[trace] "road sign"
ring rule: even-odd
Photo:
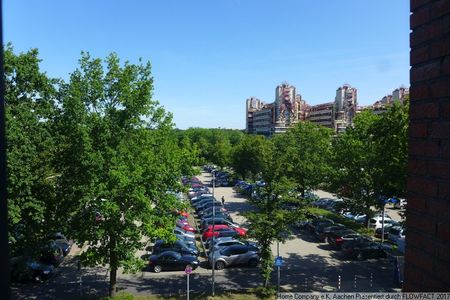
[[[185,269],[185,273],[187,274],[191,274],[192,272],[192,267],[191,266],[187,266]]]
[[[282,266],[283,262],[283,260],[281,256],[277,256],[275,260],[275,266],[280,267]]]

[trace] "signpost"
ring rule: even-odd
[[[190,293],[189,284],[189,276],[192,272],[192,267],[189,265],[187,265],[185,269],[185,272],[187,276],[187,300],[189,300],[189,291]]]
[[[275,260],[275,265],[277,268],[277,293],[281,292],[280,291],[280,268],[283,264],[283,260],[281,256],[278,255]]]

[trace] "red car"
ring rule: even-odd
[[[245,229],[237,227],[231,227],[227,225],[215,225],[214,228],[214,236],[219,236],[222,231],[234,231],[240,236],[245,236],[247,232]],[[203,233],[202,238],[204,241],[213,237],[213,227],[211,224]]]
[[[180,221],[176,223],[176,226],[183,229],[183,230],[192,232],[196,232],[196,229],[193,227],[188,223],[181,221]]]

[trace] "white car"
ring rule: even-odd
[[[393,207],[398,209],[402,209],[406,207],[407,203],[406,199],[400,198],[396,200],[399,200],[393,204]]]
[[[380,228],[382,228],[382,221],[383,221],[381,216],[377,216],[379,217],[375,217],[369,220],[369,227],[377,229]],[[394,221],[389,217],[388,219],[385,215],[384,222],[384,226],[391,226],[393,223],[396,224],[398,223]]]

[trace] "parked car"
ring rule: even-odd
[[[202,194],[191,199],[191,204],[194,205],[198,203],[203,200],[208,199],[214,199],[213,195],[212,194],[204,193],[206,194]]]
[[[177,227],[175,227],[173,232],[175,233],[173,234],[176,234],[187,237],[193,239],[195,239],[195,234],[192,232],[186,231],[181,228]]]
[[[154,245],[153,248],[152,254],[158,254],[165,251],[172,251],[177,252],[183,255],[191,255],[198,256],[199,252],[196,246],[194,245],[189,246],[189,245],[180,240],[170,243],[168,243],[163,240],[157,240]]]
[[[403,198],[398,198],[396,202],[394,202],[393,207],[399,209],[403,209],[405,208],[407,204],[407,200]]]
[[[206,209],[211,208],[214,206],[215,206],[216,210],[219,207],[223,207],[223,206],[222,202],[218,201],[210,201],[206,203],[205,203],[200,206],[196,207],[196,210],[197,214],[202,211]]]
[[[400,226],[393,226],[389,228],[388,233],[388,240],[389,240],[397,245],[399,240],[403,240],[404,242],[406,235],[406,229]]]
[[[57,266],[62,262],[64,258],[64,254],[62,249],[54,242],[56,241],[50,241],[48,242],[43,244],[39,246],[40,257],[39,261],[45,264],[52,265],[56,267]]]
[[[232,222],[225,218],[218,218],[217,215],[214,219],[212,218],[202,218],[201,223],[201,227],[200,225],[201,231],[202,231],[208,228],[208,226],[212,225],[213,223],[216,225],[227,225],[230,227],[240,228],[238,227],[240,226]]]
[[[213,213],[213,209],[214,209],[216,214],[219,212],[227,213],[227,210],[222,206],[212,206],[210,207],[197,212],[198,217],[201,218],[205,215],[208,215]]]
[[[194,270],[199,266],[199,261],[196,256],[188,255],[182,255],[179,253],[172,251],[165,251],[156,255],[150,256],[149,261],[149,267],[156,273],[163,271],[181,270],[185,270],[188,265]]]
[[[27,256],[18,256],[10,259],[10,273],[11,281],[15,282],[30,281],[41,281],[46,280],[51,277],[54,273],[54,266],[50,264],[46,264],[38,261]]]
[[[350,258],[355,259],[381,258],[387,258],[386,248],[382,245],[378,243],[372,241],[368,239],[359,238],[355,240],[343,243],[342,248],[344,255]]]
[[[176,226],[186,231],[192,232],[196,232],[196,229],[193,227],[188,223],[187,224],[183,222],[178,222],[177,221]]]
[[[217,212],[216,210],[214,218],[215,217],[217,219],[223,219],[227,220],[231,222],[233,222],[232,218],[231,217],[228,213],[229,212],[223,212],[221,211]],[[212,219],[213,216],[212,211],[211,213],[205,214],[202,215],[200,221],[201,222],[204,220],[208,219]]]
[[[246,234],[247,230],[244,229],[239,227],[230,227],[227,225],[215,225],[214,228],[214,235],[213,232],[213,227],[214,226],[210,225],[203,232],[202,237],[203,241],[208,240],[206,239],[212,238],[213,234],[215,237],[219,236],[221,232],[235,231],[238,235],[243,236],[247,235]]]
[[[359,234],[352,230],[346,229],[347,230],[342,230],[334,232],[329,234],[328,239],[328,244],[334,248],[336,249],[340,249],[342,245],[345,241],[354,240],[361,237]]]
[[[199,200],[191,202],[192,206],[196,209],[201,206],[207,203],[211,203],[215,201],[218,201],[213,197],[203,197],[199,199]]]
[[[324,226],[325,224],[330,225],[330,226],[334,224],[334,221],[330,220],[331,219],[321,218],[318,218],[311,220],[307,225],[308,230],[312,233],[314,232],[316,227],[320,225],[320,226]]]
[[[322,223],[315,227],[314,234],[319,241],[324,242],[328,242],[328,236],[333,232],[346,229],[345,225],[339,224],[338,223],[332,224],[326,223]]]
[[[231,237],[235,238],[239,237],[239,233],[235,230],[231,228],[225,228],[227,229],[222,229],[214,232],[216,233],[214,234],[215,238],[214,240],[220,238],[227,237]],[[212,232],[209,234],[207,234],[207,238],[206,236],[204,240],[202,236],[203,243],[204,241],[206,244],[211,242],[212,240]]]
[[[235,238],[230,237],[228,238],[220,239],[219,241],[215,243],[211,250],[208,252],[215,251],[216,251],[229,246],[236,245],[240,245],[251,246],[258,250],[257,251],[259,254],[260,252],[260,247],[258,247],[257,243],[248,241],[242,241]]]
[[[383,220],[381,216],[379,216],[369,220],[369,226],[376,229],[378,228],[382,228],[383,221],[384,222],[384,226],[392,226],[392,224],[397,224],[397,222],[389,218],[386,218]]]
[[[188,246],[190,247],[195,246],[196,248],[196,242],[194,238],[191,238],[177,234],[175,234],[177,240],[179,240],[183,242]]]
[[[208,260],[211,266],[218,270],[220,270],[230,266],[237,265],[247,264],[251,267],[256,267],[260,260],[259,253],[258,255],[259,250],[257,247],[249,245],[233,245],[218,250],[210,253],[208,256]]]

